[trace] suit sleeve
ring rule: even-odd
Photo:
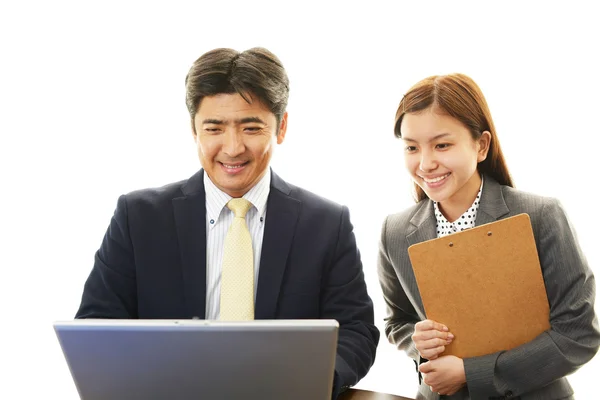
[[[100,249],[96,252],[94,266],[85,284],[80,307],[75,318],[137,318],[136,281],[135,266],[132,243],[130,239],[126,196],[121,196],[118,201],[117,207],[103,240]]]
[[[530,342],[511,350],[478,357],[463,359],[469,391],[473,398],[484,398],[511,394],[518,396],[547,385],[560,378],[572,373],[592,358],[596,353],[600,344],[600,335],[597,318],[594,311],[595,293],[594,277],[578,244],[575,233],[558,201],[553,199],[542,207],[539,214],[532,218],[537,218],[539,227],[536,232],[538,251],[550,307],[550,329],[540,335]]]
[[[366,375],[375,360],[376,350],[379,339],[379,332],[374,323],[374,312],[372,302],[367,292],[360,255],[357,247],[352,225],[350,222],[348,209],[343,206],[339,228],[337,243],[329,270],[321,305],[321,316],[326,319],[331,318],[337,320],[340,326],[339,331],[333,393],[333,398],[349,387],[355,384]]]
[[[418,365],[422,359],[421,359],[412,339],[415,325],[420,319],[405,292],[394,269],[388,253],[387,234],[387,218],[383,225],[379,246],[378,261],[378,276],[387,311],[385,319],[385,332],[390,343],[396,345],[398,349],[406,352]]]

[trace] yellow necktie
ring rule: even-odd
[[[254,260],[251,236],[246,223],[245,217],[252,204],[244,198],[234,198],[229,201],[227,206],[235,215],[225,238],[222,268],[220,303],[220,319],[232,321],[249,320],[254,320]]]

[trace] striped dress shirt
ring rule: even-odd
[[[225,237],[234,217],[234,213],[225,206],[232,197],[218,189],[205,172],[204,179],[206,198],[206,222],[207,244],[206,277],[206,303],[205,318],[211,320],[218,320],[220,315],[220,295],[223,252]],[[252,238],[254,261],[254,297],[256,301],[256,290],[258,282],[260,260],[266,216],[267,201],[270,190],[270,184],[271,176],[269,170],[263,178],[242,197],[253,203],[245,218]]]

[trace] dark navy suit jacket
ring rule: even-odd
[[[255,319],[335,319],[340,323],[333,397],[365,376],[374,361],[380,333],[374,325],[373,305],[366,288],[361,262],[347,208],[334,203],[287,183],[272,172],[270,193],[268,199],[255,308]],[[172,319],[205,318],[206,280],[206,214],[203,169],[189,179],[156,189],[140,190],[120,197],[115,212],[100,248],[96,253],[94,266],[86,282],[77,318]]]

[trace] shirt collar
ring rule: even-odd
[[[472,205],[457,219],[453,222],[449,222],[439,208],[438,202],[434,202],[434,213],[436,218],[437,232],[437,236],[440,237],[474,227],[478,209],[480,204],[480,199],[484,181],[483,175],[479,191]]]
[[[217,221],[220,216],[221,212],[232,197],[219,189],[211,180],[205,171],[203,178],[206,196],[206,202],[207,220],[213,220]],[[257,216],[262,216],[265,210],[268,197],[270,190],[271,175],[270,170],[242,197],[250,202],[257,211]]]

